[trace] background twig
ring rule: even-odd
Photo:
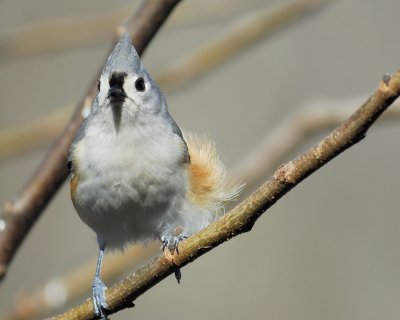
[[[51,52],[64,52],[71,49],[92,46],[109,40],[112,35],[114,28],[123,20],[129,17],[130,12],[135,9],[136,5],[131,4],[122,6],[109,8],[88,14],[71,16],[54,19],[50,19],[22,26],[0,34],[0,60],[3,61],[9,59],[19,59]],[[168,26],[180,27],[203,22],[210,22],[219,20],[242,10],[247,6],[256,1],[228,0],[215,0],[208,2],[205,6],[202,1],[198,2],[192,2],[190,6],[183,6],[178,13],[173,16]]]
[[[248,187],[255,183],[259,182],[260,178],[271,171],[277,165],[296,150],[297,148],[305,143],[306,139],[320,133],[324,130],[329,130],[338,125],[350,116],[354,105],[360,104],[361,98],[353,99],[336,101],[328,100],[318,100],[307,104],[286,119],[277,127],[267,134],[263,140],[250,152],[237,162],[233,170],[242,181],[245,181]],[[396,101],[390,109],[386,111],[382,119],[399,121],[400,117],[400,102]]]
[[[199,79],[203,75],[211,70],[249,47],[261,39],[273,34],[285,27],[297,19],[306,15],[322,5],[330,2],[332,0],[293,0],[295,1],[283,2],[273,7],[269,6],[246,15],[237,19],[225,33],[198,49],[193,53],[181,58],[167,68],[163,73],[158,76],[158,80],[162,87],[166,89],[171,89],[170,84],[175,88],[186,85],[195,79]]]
[[[61,133],[62,129],[65,125],[73,110],[72,106],[66,106],[58,109],[52,113],[19,125],[6,129],[0,131],[0,160],[31,150],[43,144]]]
[[[51,278],[44,286],[37,289],[30,295],[20,293],[15,300],[15,305],[13,310],[3,314],[0,318],[6,320],[19,320],[36,318],[50,313],[56,309],[60,309],[73,300],[86,294],[91,286],[93,275],[93,267],[98,259],[94,257],[83,265],[69,273],[61,277]],[[140,246],[131,247],[122,254],[114,255],[111,257],[106,256],[103,264],[102,277],[106,282],[121,276],[124,270],[127,270],[153,256],[160,248],[160,244],[156,241],[144,247]]]

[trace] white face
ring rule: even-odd
[[[141,70],[141,72],[135,73],[123,71],[115,71],[111,73],[102,74],[99,83],[99,91],[97,97],[98,107],[103,108],[111,105],[121,103],[123,108],[128,108],[130,113],[134,112],[153,113],[161,110],[164,99],[159,89],[145,70]],[[111,93],[113,89],[120,90],[122,95],[120,100],[115,94]]]
[[[109,123],[113,123],[117,131],[123,127],[131,127],[137,122],[147,123],[151,121],[155,120],[157,114],[161,115],[168,112],[165,99],[160,89],[143,66],[137,53],[130,41],[129,37],[126,34],[118,43],[109,57],[103,69],[99,82],[99,91],[92,109],[92,114],[102,114],[101,118],[105,119]]]

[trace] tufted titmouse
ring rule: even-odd
[[[141,63],[138,55],[131,43],[129,35],[125,34],[120,40],[109,57],[102,71],[98,86],[98,91],[90,113],[83,123],[73,141],[68,158],[68,166],[70,170],[70,187],[73,204],[81,219],[96,232],[100,251],[92,291],[95,313],[105,319],[107,307],[104,294],[106,287],[100,278],[102,260],[105,249],[122,249],[129,243],[142,243],[154,239],[161,239],[164,248],[177,251],[179,242],[203,228],[224,212],[223,204],[237,195],[241,187],[226,171],[215,150],[214,144],[203,138],[183,134],[169,113],[164,95]]]

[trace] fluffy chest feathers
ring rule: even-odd
[[[179,136],[156,127],[150,128],[134,128],[118,132],[105,132],[101,130],[89,130],[86,135],[77,145],[71,158],[76,162],[77,173],[81,184],[99,184],[99,188],[105,188],[104,192],[110,191],[114,193],[117,189],[120,193],[120,197],[127,197],[144,203],[152,193],[159,194],[160,198],[170,196],[180,188],[185,188],[187,184],[182,181],[185,168],[183,161],[183,143]],[[173,182],[176,178],[180,186]]]
[[[145,132],[149,130],[139,130],[134,129],[116,134],[105,134],[101,132],[89,132],[87,136],[78,144],[72,158],[77,160],[78,173],[82,179],[91,178],[100,176],[107,177],[113,177],[116,181],[135,180],[145,180],[146,183],[159,183],[170,178],[170,176],[183,169],[182,156],[183,148],[179,138],[171,133],[167,133],[156,130],[152,132]]]
[[[184,154],[185,146],[182,138],[160,126],[153,128],[137,128],[112,133],[101,130],[88,130],[85,135],[75,146],[72,152],[72,159],[74,171],[73,181],[77,180],[76,187],[71,191],[74,205],[83,221],[96,231],[99,237],[111,247],[121,248],[126,242],[134,242],[158,236],[162,233],[164,216],[174,216],[180,208],[188,191],[188,177]]]

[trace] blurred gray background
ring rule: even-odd
[[[261,217],[251,232],[231,240],[184,268],[182,284],[178,285],[173,277],[169,277],[137,300],[136,307],[113,315],[113,319],[319,319],[398,319],[400,295],[400,242],[398,206],[400,179],[399,122],[380,122],[372,128],[365,140],[338,157],[295,188]],[[298,108],[317,98],[342,101],[356,97],[367,97],[375,89],[383,74],[400,69],[399,0],[337,0],[264,40],[193,84],[167,96],[170,110],[181,127],[205,134],[215,140],[228,165],[234,165]],[[77,102],[83,95],[110,47],[106,40],[89,46],[0,61],[0,130],[45,116],[54,109]],[[78,218],[70,201],[68,188],[64,186],[48,207],[20,249],[0,290],[0,314],[9,310],[20,292],[30,292],[51,278],[67,273],[98,253],[94,235]],[[280,1],[250,1],[246,7],[220,18],[164,27],[147,49],[144,62],[151,73],[156,73],[171,61],[219,35],[240,15]],[[132,4],[129,0],[51,1],[1,0],[0,5],[0,32],[6,33],[18,28],[42,21],[111,11],[114,7]],[[0,199],[1,203],[18,192],[46,153],[47,145],[0,162]],[[327,132],[322,132],[291,153],[293,157],[322,137]],[[189,10],[197,1],[187,0],[177,10]],[[84,296],[73,303],[84,301]]]

